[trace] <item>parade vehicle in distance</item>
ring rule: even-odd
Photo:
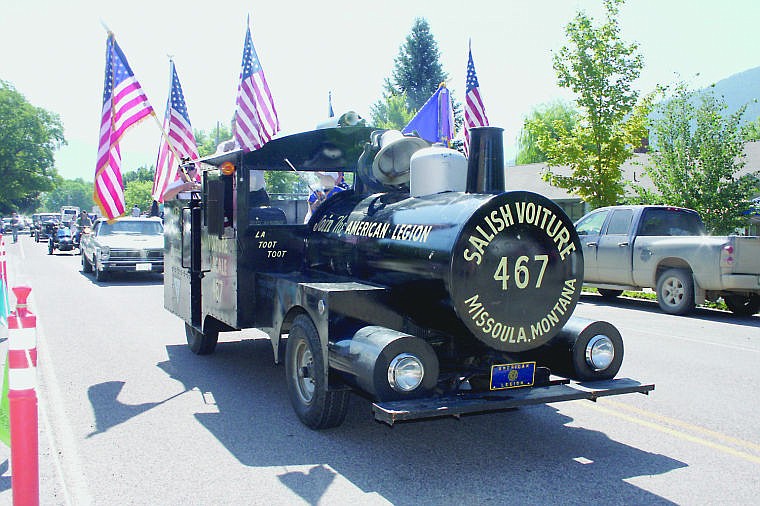
[[[655,386],[616,376],[623,359],[623,340],[612,324],[573,316],[583,281],[583,257],[573,223],[553,201],[528,191],[504,192],[502,129],[490,127],[473,128],[469,163],[461,153],[392,131],[348,126],[320,129],[275,139],[253,152],[232,151],[202,159],[202,190],[189,198],[165,201],[164,307],[184,320],[187,340],[191,352],[202,355],[214,352],[220,332],[257,328],[269,334],[275,362],[283,362],[289,396],[298,418],[311,429],[339,426],[346,416],[348,396],[353,392],[371,400],[374,419],[390,424],[407,420],[502,410],[526,405],[651,391]],[[306,199],[262,198],[260,171],[278,172],[264,180],[279,184],[288,179],[301,186],[316,171],[340,171],[353,186],[326,199],[304,224]]]
[[[72,251],[76,248],[72,237],[70,228],[62,224],[53,227],[48,234],[48,254],[53,256],[55,250],[62,251]]]
[[[60,219],[60,213],[39,213],[37,220],[33,224],[33,234],[36,242],[42,242],[48,239],[53,230],[56,229]]]
[[[760,236],[708,236],[701,218],[696,211],[680,207],[647,205],[626,205],[599,208],[582,217],[576,224],[584,252],[584,279],[586,284],[597,288],[603,297],[613,299],[626,290],[641,290],[648,287],[655,291],[660,308],[668,314],[685,315],[706,300],[716,301],[721,297],[733,313],[743,316],[755,314],[760,310]]]
[[[160,218],[144,218],[122,217],[109,223],[107,219],[97,219],[89,233],[82,234],[80,241],[80,251],[82,259],[82,272],[94,274],[97,281],[105,281],[111,272],[133,272],[162,273],[164,268],[163,253],[163,226]]]

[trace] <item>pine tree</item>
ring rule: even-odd
[[[430,31],[430,26],[424,18],[416,18],[410,34],[406,38],[405,42],[400,48],[399,53],[395,60],[395,66],[392,73],[392,80],[386,80],[386,94],[393,95],[406,94],[408,108],[415,111],[419,109],[437,89],[440,83],[448,79],[448,74],[444,72],[439,61],[440,57],[438,45]]]
[[[423,18],[416,18],[410,33],[400,47],[390,79],[386,77],[383,98],[374,104],[371,111],[373,124],[401,129],[407,124],[396,124],[399,118],[407,117],[411,118],[438,88],[439,84],[448,78],[448,74],[443,71],[438,46],[431,32],[428,22]],[[398,110],[398,99],[401,95],[406,97],[406,112]],[[458,110],[455,104],[455,117]]]

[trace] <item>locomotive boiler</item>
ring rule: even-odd
[[[227,152],[203,160],[203,186],[196,198],[166,203],[165,307],[185,320],[188,345],[195,354],[213,353],[220,332],[250,328],[264,329],[272,343],[275,362],[284,362],[290,400],[299,418],[312,429],[338,426],[346,415],[347,396],[353,391],[370,399],[375,419],[391,424],[403,420],[498,410],[530,404],[650,391],[655,387],[627,379],[614,379],[623,360],[623,339],[612,324],[573,317],[583,281],[583,257],[574,225],[555,202],[529,191],[505,191],[501,128],[473,128],[469,161],[459,152],[393,131],[376,131],[359,125],[320,129],[273,140],[255,153]],[[303,187],[311,172],[340,174],[352,183],[349,188],[334,192],[303,221],[307,201],[271,192],[264,201],[257,183],[265,171],[277,174],[264,178],[270,186],[287,179]]]

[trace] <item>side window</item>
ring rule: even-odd
[[[599,235],[602,227],[606,218],[610,211],[600,211],[600,212],[592,214],[578,222],[576,226],[577,233],[580,235]]]
[[[619,209],[614,211],[609,222],[606,233],[608,235],[628,235],[633,215],[632,209]]]

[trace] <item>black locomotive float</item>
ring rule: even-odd
[[[470,160],[458,152],[398,133],[348,125],[278,138],[253,153],[231,152],[204,158],[202,190],[199,194],[165,203],[165,307],[185,320],[189,349],[198,354],[213,353],[220,332],[258,327],[270,336],[276,363],[284,361],[289,394],[296,413],[308,427],[319,429],[340,425],[346,414],[348,396],[352,391],[370,399],[375,418],[389,424],[402,420],[499,410],[524,405],[638,392],[647,393],[655,387],[627,379],[614,379],[623,361],[623,341],[613,325],[572,316],[582,288],[583,256],[573,224],[555,202],[528,191],[505,192],[502,129],[487,127],[472,130]],[[253,182],[261,180],[261,170],[306,176],[310,172],[342,172],[353,186],[328,197],[304,222],[307,202],[268,195]]]

